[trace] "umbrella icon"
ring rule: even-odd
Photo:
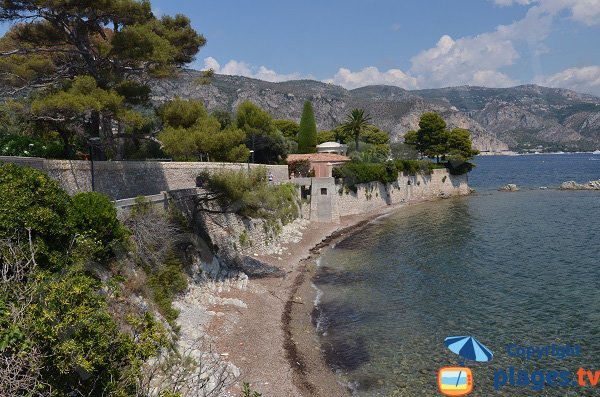
[[[473,337],[469,336],[455,336],[453,337],[447,337],[444,342],[447,347],[454,353],[466,360],[471,360],[481,362],[491,361],[493,357],[493,352]]]

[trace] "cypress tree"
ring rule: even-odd
[[[298,153],[316,153],[317,139],[317,132],[313,109],[310,101],[305,101],[303,111],[300,122],[300,126],[298,136]]]

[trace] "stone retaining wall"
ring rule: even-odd
[[[106,194],[114,200],[158,194],[163,191],[191,188],[195,187],[195,178],[202,170],[245,170],[249,167],[247,163],[174,162],[131,161],[94,161],[94,178],[95,190]],[[91,162],[79,160],[49,160],[38,158],[12,157],[0,156],[0,162],[9,162],[29,166],[41,170],[60,183],[61,187],[71,194],[92,190],[92,181]],[[288,181],[288,165],[267,165],[268,170],[273,174],[274,183]],[[255,164],[250,164],[250,168],[260,166]]]
[[[421,175],[411,176],[400,174],[396,183],[385,185],[379,182],[357,185],[357,193],[345,189],[341,184],[336,184],[337,206],[339,214],[334,214],[334,217],[368,213],[390,205],[457,195],[464,195],[469,194],[470,190],[467,183],[467,175],[450,175],[446,169],[435,169],[431,175]]]

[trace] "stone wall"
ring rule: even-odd
[[[421,175],[411,176],[400,174],[396,183],[385,185],[379,182],[357,185],[357,193],[345,189],[342,185],[336,185],[337,200],[337,208],[340,216],[362,214],[377,210],[390,205],[427,200],[437,198],[469,194],[470,190],[467,183],[467,175],[451,176],[446,169],[435,169],[431,175]]]
[[[198,202],[198,193],[202,194],[202,189],[183,189],[168,192],[170,202],[178,208],[192,227],[194,234],[204,241],[214,259],[211,261],[205,260],[201,268],[213,278],[219,278],[223,275],[238,271],[242,271],[250,277],[262,277],[281,276],[280,269],[263,263],[256,259],[256,255],[272,255],[276,256],[284,254],[282,244],[300,241],[302,231],[310,221],[299,218],[287,225],[283,226],[277,222],[271,222],[261,219],[251,219],[231,213],[215,213],[199,211]],[[211,210],[219,210],[214,206]]]
[[[195,187],[195,178],[203,170],[246,170],[249,164],[241,163],[176,162],[128,161],[94,161],[94,178],[95,190],[106,194],[114,200],[130,198],[142,195],[147,196],[157,194],[161,192]],[[91,162],[78,160],[48,160],[39,158],[7,157],[0,156],[0,162],[9,162],[21,165],[27,165],[45,172],[52,178],[58,181],[63,189],[70,194],[92,190],[92,181]],[[275,183],[288,181],[288,170],[287,165],[268,165],[268,169],[273,175]],[[259,167],[255,163],[249,167]]]

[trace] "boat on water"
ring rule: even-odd
[[[600,150],[595,150],[595,151],[591,153],[595,155],[600,155]]]

